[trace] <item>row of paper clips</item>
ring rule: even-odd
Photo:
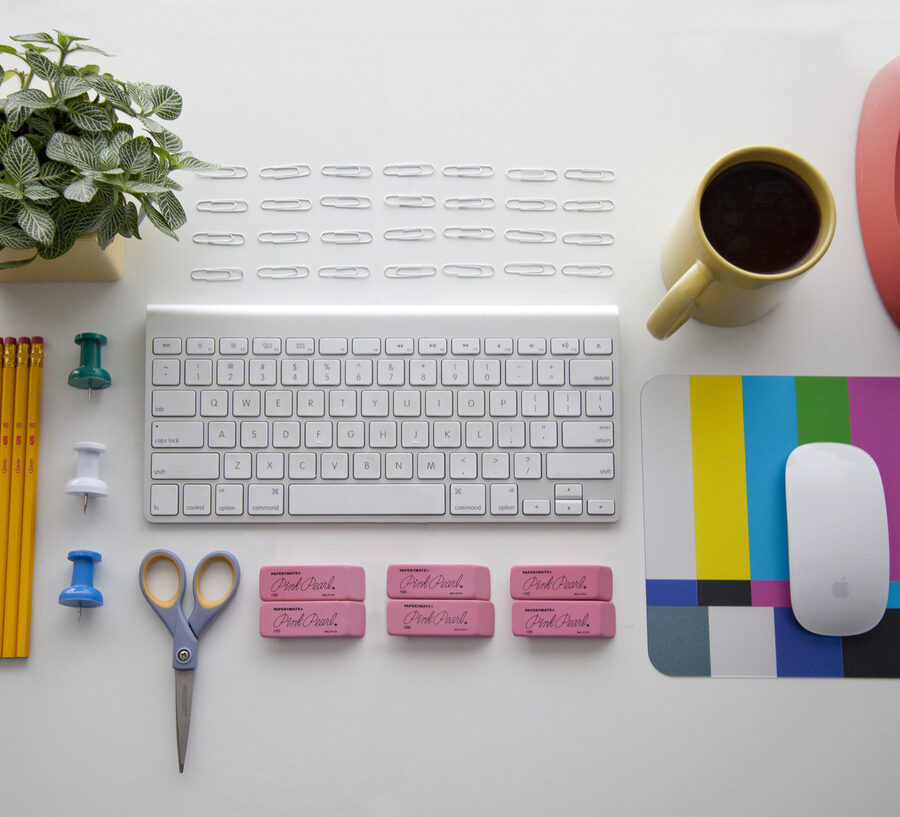
[[[249,202],[241,199],[203,199],[196,202],[196,209],[201,212],[222,213],[240,213],[249,211]],[[393,194],[384,197],[384,202],[388,207],[429,209],[436,206],[437,200],[433,195],[413,194]],[[372,207],[372,198],[362,195],[327,195],[320,198],[319,202],[322,207],[341,209],[368,209]],[[312,209],[312,200],[304,198],[267,198],[260,201],[260,209],[268,211],[304,212]],[[532,212],[547,212],[556,210],[558,206],[557,200],[542,198],[508,198],[505,203],[508,210]],[[480,210],[493,209],[496,204],[495,198],[484,196],[472,197],[448,197],[442,202],[445,208],[455,210]],[[562,210],[569,212],[608,212],[615,208],[614,202],[609,199],[573,199],[562,202]]]
[[[333,230],[320,233],[322,243],[342,245],[367,244],[373,242],[373,233],[365,230]],[[310,232],[298,229],[260,231],[257,235],[258,242],[266,244],[298,244],[310,242]],[[245,234],[236,232],[200,232],[192,234],[193,243],[220,246],[240,246],[245,244]],[[562,234],[561,243],[583,246],[607,246],[614,243],[614,235],[604,232],[574,232]],[[558,234],[551,230],[510,229],[505,232],[506,239],[519,243],[536,244],[555,243]],[[410,228],[395,228],[385,231],[384,238],[388,240],[409,241],[426,241],[434,238],[437,232],[431,227],[414,227]],[[491,240],[496,232],[490,227],[448,227],[443,230],[444,237],[462,240]]]
[[[491,278],[495,272],[494,265],[473,263],[444,264],[440,270],[444,275],[460,278]],[[237,281],[243,279],[243,269],[236,267],[204,267],[191,270],[191,279],[208,282]],[[262,279],[288,279],[307,278],[310,274],[310,267],[298,265],[276,265],[258,267],[255,274]],[[426,278],[436,276],[438,269],[436,265],[388,265],[384,270],[384,277],[392,279]],[[370,268],[363,265],[337,265],[320,267],[317,272],[320,278],[351,279],[369,278],[371,274]],[[518,262],[506,264],[503,269],[506,274],[539,277],[555,275],[556,265],[545,263]],[[562,267],[560,271],[564,275],[580,277],[609,277],[614,273],[610,265],[592,264],[570,264]]]
[[[266,165],[258,170],[261,178],[278,180],[308,177],[313,173],[309,164]],[[559,178],[559,173],[552,168],[519,167],[506,170],[506,176],[509,180],[532,182],[553,182]],[[405,178],[433,176],[436,168],[430,163],[402,163],[385,165],[383,171],[384,176]],[[323,166],[320,171],[322,176],[329,177],[361,179],[371,177],[374,171],[370,165],[354,164],[329,164]],[[479,178],[494,177],[494,166],[477,164],[445,165],[442,170],[444,177]],[[607,169],[587,168],[572,168],[564,170],[563,175],[566,179],[590,182],[611,182],[615,180],[615,172]],[[206,178],[240,179],[248,177],[248,169],[241,165],[220,165],[213,169],[197,171],[197,175]]]

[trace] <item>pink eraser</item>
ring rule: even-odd
[[[357,601],[312,601],[308,602],[262,602],[260,610],[260,634],[264,637],[284,638],[361,637],[365,634],[366,622],[365,604]]]
[[[488,567],[475,565],[394,564],[389,566],[387,572],[387,597],[395,599],[490,599],[490,573]]]
[[[361,566],[339,565],[287,565],[283,566],[263,566],[259,573],[259,594],[262,601],[278,601],[335,600],[363,601],[365,597],[365,571]]]
[[[599,637],[610,638],[614,636],[616,627],[615,608],[613,603],[604,601],[514,601],[512,605],[512,631],[515,636],[542,637]]]
[[[609,601],[612,597],[612,570],[608,567],[597,565],[520,565],[511,567],[510,578],[510,593],[513,599],[592,600]]]
[[[494,632],[494,607],[491,602],[480,600],[455,600],[395,600],[387,602],[387,631],[389,635],[410,636],[471,636],[492,637]]]

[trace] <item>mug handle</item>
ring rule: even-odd
[[[647,321],[647,329],[656,339],[663,340],[675,333],[691,316],[701,295],[714,280],[712,273],[702,262],[698,261],[685,272],[666,293],[651,314]]]

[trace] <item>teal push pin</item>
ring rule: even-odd
[[[111,375],[101,367],[101,347],[107,344],[107,337],[102,334],[93,332],[82,332],[75,336],[74,342],[80,346],[80,365],[69,374],[67,381],[68,385],[76,388],[88,390],[90,400],[93,389],[105,389],[111,385]]]
[[[101,554],[90,550],[74,550],[69,552],[68,559],[73,562],[73,568],[71,585],[60,593],[58,601],[60,605],[78,608],[78,620],[80,621],[83,607],[91,608],[102,606],[103,600],[102,593],[93,586],[94,563],[101,561]]]

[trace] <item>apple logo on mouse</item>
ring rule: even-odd
[[[850,594],[849,591],[849,583],[846,579],[846,577],[842,577],[842,579],[833,583],[832,588],[832,592],[835,598],[848,598]]]

